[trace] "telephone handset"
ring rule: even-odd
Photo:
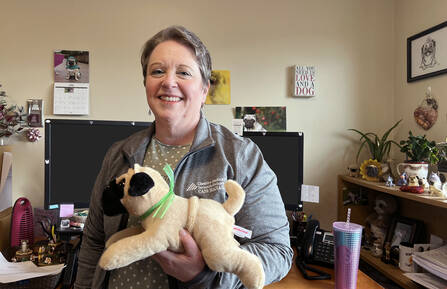
[[[322,280],[331,278],[330,274],[327,273],[315,268],[308,266],[308,264],[313,264],[333,268],[334,266],[334,241],[333,236],[330,232],[326,232],[320,229],[319,228],[319,221],[312,219],[308,221],[302,241],[301,248],[298,258],[296,258],[296,265],[303,275],[305,279],[312,280]],[[307,271],[315,272],[317,275],[308,276]]]
[[[314,245],[315,235],[317,230],[319,226],[319,221],[310,219],[312,220],[308,221],[303,238],[303,242],[301,250],[301,253],[303,258],[306,262],[310,261],[313,254],[314,248],[313,250]]]
[[[304,260],[307,264],[314,264],[332,268],[334,267],[334,238],[332,233],[324,231],[319,228],[319,224],[318,220],[309,220],[306,229],[303,239],[303,244],[301,252],[302,256]]]

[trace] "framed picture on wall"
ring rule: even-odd
[[[411,82],[422,79],[447,73],[447,21],[407,38],[407,82]]]

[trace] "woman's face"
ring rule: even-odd
[[[157,121],[166,122],[170,125],[183,127],[196,125],[200,116],[200,109],[206,98],[208,87],[204,87],[198,65],[191,49],[177,42],[171,40],[163,42],[156,46],[151,55],[148,61],[146,83],[145,81],[147,100],[150,108],[154,114]]]

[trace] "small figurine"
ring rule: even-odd
[[[382,247],[380,246],[382,246],[379,241],[375,241],[373,244],[372,255],[376,257],[378,257],[382,256],[383,252]]]
[[[431,172],[431,173],[428,180],[430,186],[433,186],[438,189],[441,189],[442,183],[438,174],[434,172]]]
[[[38,250],[38,263],[42,263],[43,261],[44,254],[45,252],[45,248],[44,246],[40,246]]]
[[[390,187],[394,187],[395,185],[393,181],[393,179],[389,174],[388,177],[386,179],[385,186]]]
[[[21,240],[21,245],[20,250],[17,250],[15,256],[16,261],[18,262],[27,261],[31,260],[32,252],[33,252],[28,246],[28,241],[26,240]]]
[[[429,194],[435,197],[447,197],[447,190],[445,189],[446,183],[442,184],[441,180],[438,174],[433,172],[430,175],[428,182],[429,182]]]
[[[396,184],[396,185],[400,186],[404,186],[407,185],[407,174],[408,173],[404,172],[399,176],[399,178]]]
[[[385,249],[384,254],[382,257],[382,261],[387,264],[391,263],[391,244],[390,242],[386,242],[384,248]]]
[[[51,257],[46,257],[43,263],[46,264],[51,264],[52,260]]]
[[[410,176],[409,175],[408,182],[408,186],[419,186],[419,181],[417,176],[412,176],[414,175]]]
[[[359,173],[359,168],[356,164],[352,164],[348,166],[348,175],[352,177],[358,177]]]
[[[424,187],[424,191],[429,191],[429,184],[426,178],[424,177],[420,178],[418,178],[419,185]]]

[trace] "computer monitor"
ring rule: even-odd
[[[264,159],[277,176],[278,181],[278,185],[281,195],[283,201],[287,210],[302,210],[301,193],[301,186],[303,182],[303,140],[304,136],[302,132],[243,132],[243,136],[249,138],[258,145],[263,155]]]
[[[147,127],[149,123],[145,122],[115,121],[85,120],[61,119],[46,119],[45,124],[45,208],[49,209],[51,204],[73,203],[76,208],[88,208],[92,189],[97,176],[101,167],[104,156],[108,149],[114,142],[124,139],[134,133]]]

